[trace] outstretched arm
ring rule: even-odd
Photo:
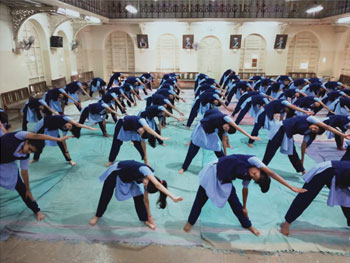
[[[91,130],[98,130],[97,128],[93,128],[79,123],[72,120],[68,121],[75,126],[79,128],[83,128]]]
[[[111,113],[113,113],[118,116],[120,115],[114,110],[108,106],[106,106],[106,109]]]
[[[291,104],[286,107],[288,107],[294,110],[304,113],[308,115],[314,115],[314,112],[308,111],[307,111],[296,106],[292,104]]]
[[[345,134],[341,132],[340,132],[336,129],[322,122],[317,122],[317,125],[329,131],[346,139],[350,139],[350,134]]]
[[[171,104],[166,104],[168,105],[180,114],[180,116],[184,116],[184,115],[177,107],[170,103]]]
[[[232,120],[232,121],[229,122],[230,125],[237,130],[249,138],[253,140],[257,140],[260,141],[261,139],[261,138],[254,136],[252,136],[249,134],[243,129]]]
[[[32,133],[30,132],[28,133],[27,133],[25,137],[26,139],[39,140],[48,140],[62,142],[68,139],[74,137],[72,136],[66,136],[59,138],[43,134]]]
[[[178,202],[183,200],[184,199],[180,196],[176,197],[166,188],[152,175],[147,175],[148,179],[153,183],[158,190],[162,192],[170,198],[175,202]]]
[[[291,185],[280,176],[271,170],[267,167],[261,167],[263,168],[259,168],[263,171],[269,176],[271,177],[294,192],[301,193],[303,193],[307,191],[306,189],[303,189],[296,187],[291,186]]]
[[[80,88],[83,93],[89,98],[91,99],[91,97],[84,88],[80,87],[82,88]]]
[[[59,113],[55,111],[50,107],[46,104],[47,105],[43,105],[45,108],[49,110],[52,114],[56,115],[60,114]]]
[[[175,118],[177,120],[181,122],[182,121],[184,120],[181,118],[179,118],[174,115],[165,109],[163,111],[165,114],[166,115],[169,117]]]
[[[171,139],[168,137],[163,137],[161,136],[151,128],[147,125],[143,126],[143,128],[150,134],[163,141]]]

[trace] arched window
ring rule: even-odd
[[[28,40],[30,36],[34,36],[34,43],[29,50],[24,50],[20,53],[25,59],[26,66],[28,71],[29,79],[29,84],[30,84],[46,80],[45,79],[45,72],[43,63],[42,52],[40,45],[40,40],[39,35],[33,24],[29,20],[23,24],[23,25],[19,33],[18,38],[19,41]]]
[[[344,61],[343,66],[341,72],[341,74],[350,76],[350,37],[349,35],[348,40],[346,43],[344,54]]]
[[[241,51],[240,62],[240,67],[239,72],[253,72],[260,73],[265,72],[265,67],[266,47],[266,43],[263,37],[255,34],[250,34],[244,41],[244,45]]]
[[[77,71],[80,75],[80,73],[89,71],[89,65],[88,67],[89,62],[88,60],[88,56],[85,39],[82,31],[80,31],[77,36],[76,39],[76,41],[78,45],[75,52],[76,54],[76,59]]]
[[[159,37],[159,38],[157,42],[157,65],[156,70],[161,72],[164,71],[166,72],[179,71],[179,44],[175,36],[170,34],[164,34]]]
[[[199,72],[207,74],[208,76],[219,80],[221,73],[222,75],[221,68],[221,45],[220,41],[216,38],[211,36],[209,36],[202,39],[199,44],[198,57],[198,70]]]
[[[128,34],[124,32],[116,31],[110,34],[107,38],[105,44],[105,49],[104,49],[106,65],[106,75],[109,76],[113,72],[135,72],[135,61],[134,46],[132,40]]]
[[[294,36],[290,42],[288,51],[287,68],[287,72],[310,72],[317,73],[317,68],[319,56],[319,46],[318,41],[316,37],[313,33],[309,32],[300,32]]]

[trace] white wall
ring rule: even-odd
[[[265,73],[271,75],[286,74],[288,48],[288,44],[295,34],[304,31],[312,32],[319,41],[320,54],[317,75],[322,76],[331,76],[338,79],[344,60],[344,53],[346,41],[350,34],[350,28],[330,25],[310,25],[312,23],[290,22],[287,27],[281,27],[282,23],[274,22],[244,22],[240,23],[234,22],[163,22],[117,22],[113,21],[114,24],[87,26],[78,33],[84,41],[79,48],[87,57],[87,64],[86,69],[94,71],[95,76],[107,78],[111,72],[106,72],[106,65],[103,58],[105,41],[110,33],[114,31],[124,31],[131,37],[135,50],[135,71],[155,71],[157,64],[156,57],[157,51],[156,46],[159,36],[163,34],[173,34],[178,42],[179,49],[179,65],[180,71],[198,71],[198,50],[182,50],[182,35],[187,34],[194,34],[194,43],[198,43],[207,36],[215,36],[221,43],[222,61],[221,59],[221,71],[231,68],[238,71],[242,49],[238,50],[229,49],[230,35],[235,34],[242,34],[242,47],[246,37],[250,34],[260,34],[266,42],[266,62]],[[0,3],[0,58],[2,62],[0,67],[0,92],[3,92],[27,86],[29,77],[22,55],[11,52],[14,47],[12,24],[9,8]],[[38,14],[29,18],[39,33],[45,68],[46,81],[51,85],[51,79],[59,78],[63,75],[57,67],[60,58],[57,54],[57,50],[50,48],[49,39],[51,35],[50,16],[45,14]],[[72,52],[70,46],[75,37],[72,23],[68,21],[58,26],[54,33],[62,32],[65,36],[69,45],[65,50],[65,55],[68,59],[67,64],[70,72],[66,72],[65,77],[69,81],[72,74],[77,71],[76,58],[76,52]],[[277,51],[273,49],[276,34],[288,34],[288,40],[286,49]],[[136,34],[148,34],[149,49],[137,49]],[[326,62],[321,62],[324,57]]]

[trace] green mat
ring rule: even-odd
[[[216,158],[212,152],[201,150],[193,161],[188,171],[181,175],[177,173],[183,162],[188,149],[185,144],[189,141],[192,130],[187,130],[183,124],[169,118],[167,127],[162,134],[171,137],[166,147],[158,146],[154,149],[147,147],[150,162],[158,177],[167,180],[170,190],[176,195],[183,195],[184,201],[175,204],[168,198],[168,207],[163,210],[155,208],[158,194],[150,195],[151,210],[157,225],[157,230],[152,231],[138,221],[132,199],[120,203],[113,197],[105,214],[95,227],[90,227],[88,223],[96,210],[102,187],[97,178],[105,169],[104,165],[107,161],[113,138],[103,138],[100,131],[83,130],[80,140],[70,139],[67,144],[73,160],[77,162],[77,167],[70,167],[64,160],[58,147],[46,147],[39,162],[30,165],[30,179],[32,192],[45,216],[44,222],[37,222],[31,211],[27,209],[17,193],[0,189],[0,236],[4,240],[11,236],[43,240],[55,240],[117,242],[126,242],[134,244],[154,244],[188,246],[207,246],[218,249],[233,250],[252,250],[272,252],[279,251],[298,251],[302,252],[317,251],[346,254],[350,254],[349,230],[345,228],[346,223],[339,207],[331,208],[326,205],[328,190],[325,188],[305,213],[291,226],[292,236],[287,238],[279,234],[279,226],[295,194],[273,181],[270,190],[267,194],[262,194],[257,186],[252,183],[249,189],[248,210],[251,221],[261,232],[261,237],[256,237],[242,228],[228,205],[221,209],[214,207],[210,200],[204,207],[199,221],[190,233],[183,232],[182,227],[186,223],[198,186],[198,174],[204,164]],[[238,133],[229,137],[233,149],[229,149],[228,153],[254,154],[262,158],[265,150],[267,139],[266,132],[261,132],[262,141],[253,148],[247,147],[247,138]],[[278,153],[269,166],[294,185],[299,186],[303,184],[301,176],[296,174],[286,155]],[[127,141],[122,146],[117,161],[131,159],[140,161],[139,152]],[[188,118],[191,100],[184,104],[178,104]],[[127,111],[130,114],[135,114],[144,107],[145,101]],[[69,106],[68,111],[76,120],[79,116],[76,109]],[[305,161],[306,169],[312,167],[315,162],[307,157]],[[241,182],[237,180],[234,184],[241,199]],[[109,134],[113,135],[114,125],[109,121],[107,128]],[[193,95],[187,90],[185,96],[189,98]],[[243,126],[248,132],[252,126]]]

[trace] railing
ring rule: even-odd
[[[322,0],[318,0],[316,4],[320,4],[325,8],[321,12],[314,14],[309,14],[305,12],[306,10],[314,5],[314,1],[259,0],[239,0],[231,1],[219,0],[215,1],[207,0],[162,0],[156,1],[152,0],[144,1],[131,0],[117,1],[93,0],[60,0],[63,2],[113,19],[128,18],[322,18],[346,13],[350,11],[350,4],[348,0],[336,1]],[[129,4],[134,5],[139,11],[135,14],[128,13],[124,7]]]

